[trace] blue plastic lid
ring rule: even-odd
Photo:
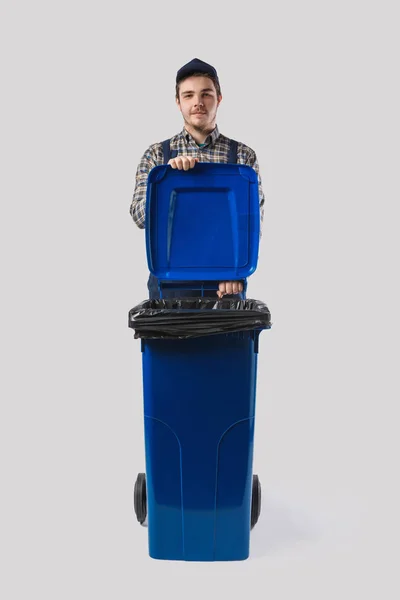
[[[149,270],[159,279],[180,281],[195,280],[213,280],[226,281],[246,278],[257,268],[260,230],[260,217],[258,183],[257,175],[253,168],[246,165],[211,163],[197,163],[193,169],[183,171],[164,165],[154,167],[148,176],[146,212],[146,247]]]

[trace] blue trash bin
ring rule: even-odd
[[[130,310],[129,326],[137,330],[135,337],[141,337],[144,403],[146,474],[139,475],[135,488],[135,509],[139,522],[147,515],[150,557],[160,559],[198,561],[241,560],[248,558],[251,525],[257,520],[260,508],[258,479],[252,473],[259,331],[270,326],[269,318],[248,326],[237,318],[256,313],[254,301],[239,300],[241,311],[235,311],[235,302],[217,299],[216,290],[218,281],[242,280],[246,290],[246,279],[257,267],[259,232],[259,206],[257,174],[249,166],[200,163],[188,172],[174,170],[167,166],[155,167],[149,175],[146,212],[146,246],[149,269],[159,282],[160,300],[149,300],[142,311]],[[199,300],[185,300],[185,281],[199,282]],[[215,289],[215,299],[204,299],[204,282]],[[140,330],[138,313],[146,318],[147,331]],[[181,299],[168,301],[181,288]],[[182,322],[175,339],[171,330]],[[151,321],[161,314],[160,326]]]

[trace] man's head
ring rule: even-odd
[[[215,124],[217,109],[222,99],[220,86],[216,70],[210,65],[198,59],[193,59],[178,71],[176,79],[176,101],[184,119],[186,128],[190,131],[192,128],[196,131],[201,132],[213,131]]]
[[[179,99],[180,83],[187,78],[191,76],[199,76],[201,75],[209,77],[213,82],[217,96],[217,97],[221,96],[221,89],[216,69],[209,64],[197,58],[193,59],[178,70],[176,78],[176,97],[178,101]]]

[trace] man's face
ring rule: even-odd
[[[198,131],[206,132],[211,131],[215,128],[215,124],[217,109],[222,99],[222,96],[217,97],[216,89],[212,80],[205,76],[194,76],[186,79],[179,85],[179,97],[176,101],[181,112],[188,129],[192,128]]]

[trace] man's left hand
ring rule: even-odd
[[[226,282],[220,282],[219,285],[219,289],[217,292],[218,297],[221,298],[225,295],[228,294],[237,294],[243,291],[243,285],[241,281],[228,281]]]

